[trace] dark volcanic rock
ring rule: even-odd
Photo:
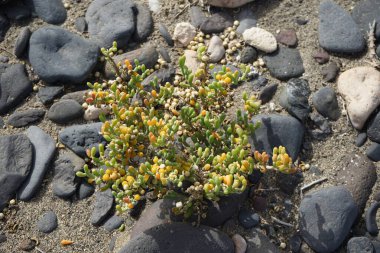
[[[107,190],[102,192],[101,191],[96,193],[94,208],[91,215],[91,224],[95,226],[99,226],[109,215],[112,209],[114,201],[114,198],[110,189]]]
[[[370,239],[366,237],[354,237],[350,239],[347,244],[347,253],[372,253],[374,252],[374,248],[372,244]]]
[[[96,41],[100,47],[110,48],[115,40],[120,48],[125,48],[135,31],[135,19],[134,10],[136,6],[132,0],[95,0],[88,7],[85,17],[88,24],[88,31],[91,38]]]
[[[380,207],[380,203],[376,201],[374,201],[366,211],[365,216],[366,228],[369,233],[374,236],[375,236],[378,234],[379,230],[377,225],[377,221],[376,216],[377,212]]]
[[[319,13],[319,17],[320,21],[319,26],[319,42],[320,46],[328,51],[336,53],[358,53],[362,52],[365,48],[366,43],[362,34],[360,30],[355,22],[352,18],[350,14],[331,0],[325,0],[320,4]]]
[[[124,220],[120,217],[116,215],[114,215],[107,219],[103,225],[103,226],[108,232],[112,232],[113,230],[117,229],[123,224]]]
[[[40,88],[37,94],[38,97],[41,102],[45,105],[49,104],[49,103],[53,102],[54,99],[63,94],[64,90],[64,87],[62,86],[46,86],[48,87],[44,87]]]
[[[239,213],[238,218],[240,223],[244,228],[249,229],[256,226],[260,223],[260,216],[252,210],[243,209],[239,211]]]
[[[265,87],[260,91],[258,99],[261,100],[262,104],[264,104],[268,102],[272,99],[275,94],[277,90],[278,84],[272,84]]]
[[[14,1],[14,3],[10,3],[4,6],[4,14],[11,20],[20,21],[24,19],[30,18],[31,14],[31,12],[30,8],[29,8],[18,1]]]
[[[84,17],[78,17],[75,21],[75,26],[76,30],[82,33],[86,31],[87,31],[87,23]]]
[[[276,78],[280,80],[287,80],[294,77],[298,77],[302,75],[304,71],[303,61],[300,54],[298,50],[293,48],[279,47],[277,51],[269,55],[264,56],[263,58],[268,68],[271,75]]]
[[[225,29],[232,26],[233,25],[233,21],[232,17],[228,14],[224,12],[218,12],[206,18],[206,20],[201,24],[200,29],[203,32],[207,34],[216,33],[222,32]]]
[[[243,34],[244,31],[250,28],[255,27],[256,27],[257,23],[257,20],[253,12],[250,8],[242,8],[239,13],[237,17],[237,19],[239,22],[239,24],[236,30],[237,33]]]
[[[340,70],[339,66],[334,62],[332,62],[326,66],[322,68],[321,73],[323,77],[324,80],[328,82],[333,82],[336,78]]]
[[[372,145],[367,149],[366,153],[367,155],[371,160],[376,162],[380,161],[380,144],[376,143],[372,143]]]
[[[93,185],[89,184],[85,181],[83,181],[80,185],[78,189],[77,195],[79,200],[81,200],[89,197],[92,196],[95,191],[95,187]]]
[[[45,233],[49,233],[56,229],[58,225],[58,221],[57,216],[53,211],[48,211],[39,219],[37,223],[37,227],[38,231]]]
[[[45,112],[43,109],[29,109],[29,110],[18,112],[13,113],[8,119],[8,124],[14,127],[22,127],[26,126],[31,123],[35,122],[39,120],[44,116]]]
[[[63,5],[62,0],[51,0],[47,1],[43,0],[27,0],[28,4],[32,6],[33,10],[41,19],[50,24],[58,24],[63,23],[66,19],[67,15],[66,10]]]
[[[189,12],[190,21],[193,26],[197,28],[199,28],[202,23],[206,20],[206,17],[203,12],[201,8],[202,7],[196,6],[191,6]]]
[[[10,23],[8,19],[0,13],[0,42],[2,42],[3,41],[8,30],[10,26]]]
[[[32,92],[32,87],[31,83],[26,74],[24,65],[20,64],[8,65],[10,64],[0,64],[0,115],[6,113],[19,103]]]
[[[22,184],[27,177],[31,169],[32,164],[33,160],[33,152],[32,145],[30,141],[27,136],[20,134],[16,135],[0,136],[0,156],[0,210],[2,210],[6,205],[9,199],[15,194],[18,189]]]
[[[47,115],[49,119],[55,122],[60,124],[64,124],[68,123],[73,120],[79,118],[83,115],[84,112],[82,106],[76,101],[71,99],[67,99],[65,100],[61,100],[53,104],[50,108]]]
[[[358,215],[358,208],[349,191],[340,185],[339,187],[331,187],[322,189],[306,195],[301,202],[299,210],[300,214],[300,233],[303,238],[311,248],[317,252],[332,252],[338,248],[343,242],[349,233],[352,226]]]
[[[187,223],[172,223],[170,224],[164,224],[151,228],[128,242],[118,253],[130,253],[128,252],[139,253],[166,252],[178,252],[178,248],[183,252],[212,253],[234,253],[234,245],[232,241],[227,235],[216,229],[205,226],[195,227]]]
[[[243,63],[253,63],[257,58],[258,54],[255,48],[251,47],[252,46],[247,46],[245,47],[244,47],[240,54],[240,61]]]
[[[274,245],[267,236],[262,233],[259,229],[255,229],[246,237],[247,245],[248,245],[247,250],[245,253],[280,253],[277,246]]]
[[[14,49],[13,53],[19,58],[23,56],[24,52],[25,53],[28,46],[29,41],[31,34],[30,28],[26,27],[22,29],[15,43]]]
[[[379,111],[376,115],[370,122],[367,129],[367,135],[369,139],[375,142],[380,143],[380,113]]]
[[[174,41],[166,26],[165,25],[160,23],[158,26],[158,29],[161,35],[169,46],[174,46]]]
[[[367,37],[367,33],[371,30],[369,25],[373,23],[373,21],[376,21],[376,24],[380,24],[380,16],[378,15],[380,11],[380,2],[376,0],[364,0],[358,2],[352,11],[352,16],[353,18],[359,26],[364,36]],[[375,35],[377,39],[380,39],[380,27],[377,25],[375,31]]]
[[[31,64],[35,71],[41,79],[48,83],[54,83],[58,82],[67,83],[80,83],[86,78],[96,65],[99,54],[99,48],[90,40],[84,39],[78,35],[59,27],[47,26],[48,27],[43,27],[32,33],[29,44],[29,59]]]
[[[367,134],[364,132],[360,133],[357,136],[357,137],[355,141],[355,145],[358,147],[360,147],[364,145],[364,144],[367,140]]]
[[[149,9],[146,5],[142,4],[137,4],[136,7],[137,14],[136,17],[136,29],[133,35],[134,42],[135,41],[140,42],[145,40],[151,33],[153,28],[153,20]]]
[[[315,93],[314,93],[312,101],[313,101],[313,104],[318,112],[323,116],[333,120],[337,120],[340,116],[340,112],[336,95],[335,90],[329,87],[324,87],[320,89]]]
[[[255,132],[253,136],[253,147],[260,152],[265,151],[272,156],[273,148],[275,147],[282,146],[286,147],[288,154],[295,160],[299,154],[303,140],[304,132],[304,127],[298,120],[293,117],[273,114],[268,115],[259,115],[252,118],[253,122],[261,121],[261,125]],[[293,131],[289,131],[290,128]]]
[[[99,122],[95,123],[80,125],[74,125],[66,128],[59,133],[59,140],[66,146],[73,151],[82,158],[86,157],[86,149],[90,149],[93,147],[98,147],[98,144],[102,143],[105,144],[105,140],[99,132],[103,123]]]

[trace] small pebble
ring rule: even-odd
[[[238,234],[234,234],[232,237],[232,241],[234,242],[235,248],[235,253],[245,253],[247,249],[247,243],[245,239],[240,235]]]
[[[252,210],[242,209],[239,213],[239,214],[238,218],[240,223],[244,228],[248,229],[254,227],[258,225],[260,221],[260,216]]]

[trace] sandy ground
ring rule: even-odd
[[[101,228],[93,227],[89,221],[94,197],[79,201],[75,200],[69,201],[61,200],[53,195],[51,184],[53,173],[53,168],[48,172],[40,191],[32,201],[18,203],[7,210],[5,220],[0,221],[0,230],[6,233],[8,240],[0,245],[0,253],[21,252],[17,248],[22,240],[28,238],[36,238],[39,243],[38,247],[44,252],[109,252],[109,243],[117,238],[117,246],[125,242],[134,220],[126,215],[126,232],[122,233],[117,231],[110,233]],[[336,89],[336,83],[325,83],[320,73],[322,67],[312,58],[312,53],[319,48],[318,43],[318,0],[258,0],[248,6],[256,13],[259,26],[273,33],[284,28],[295,28],[299,41],[298,47],[304,60],[305,73],[303,77],[307,79],[313,92],[324,86],[330,86]],[[344,155],[353,151],[357,153],[364,153],[369,143],[360,148],[355,147],[354,142],[357,133],[350,125],[344,115],[338,121],[332,122],[333,132],[332,136],[323,141],[316,141],[307,136],[301,154],[301,160],[316,166],[322,171],[322,175],[316,176],[308,172],[304,174],[305,179],[302,184],[306,184],[322,177],[327,177],[328,181],[315,187],[311,190],[335,184],[336,178],[335,169],[339,167],[341,159]],[[158,33],[157,24],[162,21],[172,32],[177,21],[189,20],[187,10],[175,18],[188,1],[161,0],[162,7],[160,13],[154,14],[155,32],[149,37],[148,42],[158,45],[166,45]],[[273,203],[266,212],[260,214],[265,222],[272,224],[271,215],[283,219],[278,213],[276,206],[283,206],[284,199],[291,199],[293,204],[292,212],[295,214],[289,219],[283,220],[297,225],[297,207],[300,201],[298,191],[292,196],[287,196],[279,192],[269,194],[268,201]],[[13,52],[13,45],[22,27],[29,26],[32,31],[47,24],[36,18],[29,23],[13,24],[4,41],[0,43],[1,47]],[[36,221],[47,210],[52,210],[57,213],[59,224],[58,229],[47,235],[38,232],[35,227]],[[68,12],[68,18],[62,26],[75,32],[74,22],[77,17],[83,16],[87,7],[91,1],[83,0],[78,3],[73,1]],[[369,65],[365,63],[366,55],[355,58],[332,56],[330,60],[340,62],[342,71],[355,66]],[[278,245],[282,242],[287,243],[288,237],[297,230],[275,225],[277,235],[273,242]],[[53,125],[46,117],[37,125],[56,139],[59,131],[66,126]],[[35,91],[17,110],[24,110],[28,108],[41,108],[45,107],[38,101]],[[24,132],[26,128],[12,129],[8,127],[0,130],[0,136]],[[339,0],[335,1],[347,10],[351,10],[358,1]],[[65,248],[59,245],[62,239],[73,240],[74,244]],[[303,26],[297,25],[295,21],[297,17],[309,20],[308,24]],[[273,83],[278,83],[281,90],[285,83],[269,77],[269,73],[263,73]],[[269,174],[264,182],[272,182],[275,175]],[[178,49],[169,49],[172,56],[178,56]],[[380,191],[380,183],[374,186],[374,192]],[[15,57],[10,57],[11,62],[19,62]],[[30,77],[34,77],[28,65],[27,65]],[[269,188],[275,188],[275,185],[263,185]],[[274,98],[273,102],[278,106],[278,100]],[[37,86],[42,86],[43,82],[37,82]],[[247,231],[237,231],[244,235]],[[341,98],[339,107],[343,108]],[[7,121],[8,115],[2,117]],[[66,92],[73,88],[67,87]],[[64,150],[58,150],[57,155]],[[288,247],[284,252],[290,252]],[[40,252],[35,249],[33,252]]]

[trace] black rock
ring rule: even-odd
[[[158,26],[159,31],[161,35],[169,46],[174,46],[174,42],[171,35],[170,34],[167,28],[164,24],[160,23]]]
[[[366,228],[368,232],[369,233],[374,236],[376,236],[379,232],[379,230],[377,224],[376,216],[377,212],[380,207],[380,203],[376,201],[377,202],[373,202],[367,210],[365,214],[365,215]]]
[[[50,24],[60,24],[64,22],[66,20],[67,14],[66,10],[61,0],[51,0],[47,1],[43,0],[27,0],[28,4],[32,6],[34,12],[44,21]]]
[[[252,210],[243,209],[239,211],[239,215],[238,216],[239,222],[244,228],[249,229],[256,226],[260,223],[260,216]]]
[[[280,80],[287,80],[294,77],[298,77],[302,75],[304,71],[303,61],[299,52],[297,49],[284,47],[279,47],[277,51],[269,55],[264,56],[263,58],[268,68],[271,75],[276,78]]]
[[[319,26],[319,42],[320,46],[328,51],[336,53],[358,53],[362,52],[365,48],[366,43],[362,34],[359,28],[349,13],[342,8],[331,0],[325,0],[320,4],[319,13],[319,17],[320,21]]]
[[[122,64],[127,58],[134,66],[134,60],[136,59],[138,60],[140,64],[144,64],[147,68],[154,68],[155,64],[157,63],[158,57],[158,53],[155,47],[150,45],[131,51],[114,57],[114,61],[117,63],[121,62]],[[105,71],[105,76],[108,78],[114,78],[115,76],[114,71],[110,64],[106,62]]]
[[[302,174],[298,173],[296,174],[282,174],[277,176],[276,179],[276,183],[282,191],[289,195],[292,195],[294,192],[296,188],[303,180],[303,178]]]
[[[199,6],[191,6],[189,12],[190,22],[194,27],[199,28],[204,21],[206,20],[206,16],[204,14],[202,10]]]
[[[376,115],[370,122],[367,129],[367,135],[369,139],[375,142],[380,143],[380,113],[379,111]]]
[[[176,70],[175,69],[173,66],[169,66],[166,68],[164,67],[160,69],[155,71],[145,79],[142,82],[142,84],[144,88],[144,90],[149,92],[152,91],[153,87],[149,84],[157,78],[157,81],[158,87],[155,89],[159,91],[159,86],[161,85],[165,85],[167,81],[168,82],[171,83],[174,79]]]
[[[149,9],[146,5],[142,4],[136,4],[136,13],[137,11],[136,18],[136,27],[135,31],[133,35],[133,40],[137,42],[140,42],[146,40],[147,38],[151,33],[153,29],[153,20]]]
[[[76,101],[80,104],[83,104],[85,101],[85,96],[87,92],[87,90],[82,90],[78,91],[72,92],[66,94],[61,97],[61,100],[68,99],[72,99]]]
[[[252,63],[257,59],[258,55],[256,49],[250,46],[245,46],[247,47],[244,47],[240,54],[240,61],[243,63]]]
[[[321,73],[323,77],[324,80],[328,82],[333,82],[336,78],[340,70],[339,66],[334,62],[332,62],[326,66],[322,68]]]
[[[157,50],[161,56],[167,63],[171,63],[171,59],[169,54],[167,50],[163,47],[159,47]]]
[[[86,157],[86,149],[90,149],[93,147],[97,147],[101,143],[106,144],[105,140],[99,132],[100,132],[102,124],[101,122],[96,122],[98,123],[93,123],[81,125],[74,125],[66,128],[59,133],[59,138],[60,142],[66,146],[79,156],[83,158]]]
[[[223,32],[226,28],[231,27],[233,24],[233,19],[230,15],[225,12],[218,12],[206,18],[206,19],[202,24],[201,23],[200,30],[206,34],[217,33]]]
[[[29,109],[29,110],[18,112],[13,113],[8,119],[8,124],[14,127],[23,127],[35,122],[39,120],[44,116],[45,112],[43,109]]]
[[[299,210],[299,215],[300,219],[299,223],[300,233],[303,238],[312,249],[317,252],[332,252],[339,248],[349,233],[352,226],[358,215],[358,208],[349,191],[341,186],[321,189],[310,194],[305,195],[301,202]]]
[[[295,20],[298,25],[306,25],[309,21],[309,20],[302,18],[296,18],[296,20]]]
[[[76,101],[71,99],[67,99],[65,100],[61,100],[53,104],[50,108],[47,115],[49,119],[57,123],[61,124],[65,124],[82,116],[84,112],[82,106]]]
[[[372,244],[370,239],[366,237],[354,237],[350,239],[347,244],[347,253],[372,253],[374,252],[374,248]]]
[[[132,36],[135,31],[135,19],[134,10],[137,6],[130,0],[94,0],[89,6],[85,16],[88,26],[88,31],[91,39],[96,41],[100,47],[110,48],[115,40],[119,46],[117,47],[124,49],[127,45]]]
[[[78,17],[75,21],[75,26],[76,30],[82,33],[86,32],[87,30],[87,23],[85,18],[83,17]]]
[[[259,229],[253,229],[246,237],[247,245],[247,249],[245,253],[280,253],[277,246],[274,245],[267,236],[262,233]]]
[[[32,145],[30,141],[27,136],[20,134],[16,135],[0,136],[0,186],[0,210],[2,210],[6,205],[9,199],[13,197],[13,196],[24,181],[27,177],[31,169],[33,160],[33,152]]]
[[[313,104],[318,112],[323,116],[333,120],[337,120],[340,116],[340,112],[335,90],[329,87],[324,87],[320,89],[315,93],[314,93],[312,101],[313,101]]]
[[[311,110],[311,109],[308,103],[308,99],[311,92],[309,86],[308,81],[304,79],[292,78],[294,79],[289,80],[285,88],[282,92],[280,98],[280,105],[286,109],[289,113],[297,118],[302,121],[306,120]]]
[[[7,64],[0,64],[0,115],[6,113],[21,102],[24,98],[28,96],[32,91],[32,87],[31,83],[26,74],[24,65],[20,64],[15,64],[11,65]]]
[[[0,244],[6,242],[7,240],[7,238],[5,234],[1,233],[0,234]]]
[[[96,193],[95,196],[96,196],[95,201],[94,208],[91,215],[91,224],[95,226],[99,226],[109,215],[112,209],[114,201],[114,198],[110,189],[107,190],[102,192],[102,191]]]
[[[313,126],[311,130],[310,128],[309,131],[310,133],[313,138],[318,140],[322,140],[326,138],[330,135],[332,134],[332,129],[330,124],[328,120],[322,116],[317,112],[313,112],[310,116],[310,119]]]
[[[377,180],[376,168],[372,162],[364,155],[360,154],[357,154],[353,152],[353,153],[345,155],[342,159],[342,161],[336,170],[336,178],[338,184],[343,184],[349,190],[355,201],[358,207],[360,212],[364,209],[374,186]]]
[[[109,232],[111,232],[116,229],[117,229],[123,224],[124,220],[120,217],[116,215],[114,215],[107,219],[102,226]]]
[[[253,12],[250,8],[242,8],[238,14],[237,17],[238,22],[239,20],[239,24],[236,30],[237,33],[243,34],[244,31],[250,28],[255,27],[256,27],[257,23],[257,20]]]
[[[37,223],[37,227],[38,231],[45,233],[50,233],[57,228],[58,224],[58,220],[56,214],[52,211],[48,211],[39,219]]]
[[[171,223],[169,224],[163,224],[145,231],[145,232],[129,241],[118,253],[127,253],[131,252],[138,253],[165,252],[178,252],[178,248],[183,252],[212,253],[234,253],[234,245],[232,241],[227,235],[216,229],[205,226],[195,227],[187,223]]]
[[[264,104],[268,102],[272,99],[275,94],[277,90],[278,84],[272,84],[263,88],[260,92],[258,97],[262,104]]]
[[[35,71],[41,79],[48,83],[54,83],[58,82],[67,83],[80,83],[86,78],[96,65],[99,54],[99,48],[90,40],[85,39],[60,27],[46,26],[48,27],[43,27],[32,33],[29,44],[29,59],[31,64]]]
[[[256,91],[260,91],[261,89],[267,85],[268,81],[268,79],[263,76],[260,75],[252,81],[252,85],[254,90]]]
[[[302,240],[301,236],[298,234],[296,234],[291,237],[290,236],[289,242],[289,246],[292,253],[299,253],[301,248]]]
[[[361,132],[363,133],[359,133],[357,136],[357,137],[355,141],[355,145],[358,147],[359,147],[363,146],[367,139],[367,135],[366,132]]]
[[[40,188],[45,174],[50,168],[52,160],[54,156],[56,147],[56,143],[52,137],[36,126],[30,126],[26,132],[27,137],[29,138],[32,144],[34,152],[34,157],[33,162],[32,169],[28,177],[20,188],[18,192],[18,198],[23,201],[27,201],[31,199],[36,193]]]
[[[15,1],[14,3],[10,3],[2,8],[4,8],[4,14],[11,20],[20,21],[31,17],[31,10],[26,6],[21,3],[23,2],[19,2]]]
[[[366,154],[371,160],[376,162],[380,161],[380,144],[376,143],[374,143],[367,149]]]
[[[89,197],[92,196],[95,191],[95,187],[93,185],[86,183],[88,182],[83,181],[80,185],[78,189],[78,199],[81,200]]]
[[[0,13],[0,42],[2,42],[3,41],[8,30],[10,26],[10,23],[8,19]]]
[[[79,184],[78,179],[75,174],[78,171],[82,170],[84,165],[84,161],[82,159],[70,152],[61,156],[56,162],[54,172],[54,176],[52,184],[53,191],[54,195],[64,199],[70,198],[74,194],[77,189]]]
[[[41,102],[45,105],[50,104],[56,98],[63,94],[64,90],[64,86],[46,86],[48,87],[44,87],[40,88],[37,94],[38,97]]]
[[[298,120],[293,117],[273,114],[268,115],[260,115],[253,117],[252,121],[255,122],[260,121],[261,125],[255,132],[253,136],[253,145],[254,149],[260,152],[265,151],[272,156],[273,148],[276,147],[282,146],[286,147],[287,152],[292,158],[294,161],[297,158],[300,151],[303,140],[304,132],[304,127]],[[293,131],[289,131],[290,128]]]
[[[380,11],[380,2],[379,2],[375,0],[364,0],[358,2],[352,11],[352,17],[356,22],[359,26],[364,36],[367,37],[369,30],[370,32],[370,27],[369,25],[373,23],[374,20],[377,24],[380,22],[380,18],[378,14]],[[376,39],[380,39],[380,26],[376,25],[375,35]]]
[[[24,53],[25,53],[28,46],[29,41],[31,34],[30,28],[26,27],[22,29],[15,43],[14,49],[13,53],[19,58],[21,58]]]

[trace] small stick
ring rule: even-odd
[[[300,190],[301,194],[301,198],[302,196],[303,191],[315,185],[316,184],[326,181],[328,179],[325,177],[323,178],[321,178],[310,183],[302,187],[301,188]]]
[[[273,216],[271,216],[272,220],[282,225],[293,228],[294,226],[292,224],[282,221],[277,218]]]
[[[277,191],[281,189],[279,188],[271,188],[267,189],[258,189],[254,191],[260,192],[264,192]]]
[[[368,39],[369,57],[371,62],[374,67],[379,67],[379,64],[377,60],[376,53],[375,37],[376,21],[374,20],[371,25],[370,23],[369,26]]]
[[[41,253],[46,253],[44,251],[37,247],[34,248]]]
[[[17,57],[15,55],[4,48],[2,47],[0,47],[0,51],[2,51],[12,56],[13,57]]]

